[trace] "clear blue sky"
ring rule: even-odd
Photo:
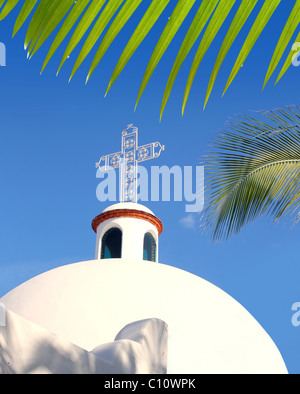
[[[61,265],[94,258],[95,236],[91,228],[91,220],[109,204],[99,202],[96,197],[96,188],[99,182],[94,165],[101,155],[120,150],[120,133],[130,122],[139,127],[139,141],[143,144],[157,140],[166,145],[166,150],[154,165],[197,166],[208,147],[209,139],[222,129],[228,117],[254,110],[269,109],[299,103],[299,87],[300,68],[293,67],[275,88],[273,78],[265,90],[261,91],[265,74],[281,29],[291,8],[284,1],[225,96],[220,97],[235,59],[233,55],[241,46],[240,39],[227,57],[206,110],[202,109],[209,74],[214,63],[224,30],[206,55],[195,80],[184,117],[180,114],[184,86],[195,49],[191,53],[180,72],[161,123],[159,123],[159,110],[166,79],[185,29],[181,30],[155,72],[135,112],[134,105],[139,87],[149,56],[163,25],[157,27],[136,53],[106,98],[104,94],[115,63],[134,25],[130,23],[108,52],[86,87],[84,82],[91,60],[90,56],[69,85],[68,80],[73,62],[72,56],[57,78],[56,73],[60,58],[56,56],[41,77],[40,72],[45,50],[36,54],[31,60],[27,60],[23,45],[25,33],[24,27],[15,38],[11,38],[16,12],[0,24],[0,42],[5,43],[7,50],[7,67],[0,67],[1,192],[0,197],[1,211],[0,232],[1,246],[0,269],[0,296],[33,276]],[[198,215],[186,226],[184,202],[149,202],[148,206],[163,222],[165,227],[160,239],[160,261],[198,275],[217,285],[236,299],[255,317],[276,343],[291,373],[300,373],[300,329],[292,326],[292,304],[300,301],[299,226],[274,225],[266,218],[256,221],[226,243],[211,244],[209,236],[202,235],[197,226]],[[167,10],[162,19],[166,19],[171,11]]]

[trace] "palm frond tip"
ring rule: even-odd
[[[177,76],[184,62],[194,45],[199,41],[199,46],[191,65],[183,96],[182,114],[184,112],[196,75],[203,59],[226,21],[230,21],[228,29],[217,56],[208,84],[204,106],[206,106],[209,99],[220,69],[227,55],[239,36],[243,34],[243,45],[236,55],[236,59],[225,87],[224,93],[232,83],[258,40],[275,13],[280,12],[279,7],[292,7],[283,27],[275,26],[283,31],[273,33],[274,37],[279,36],[278,43],[274,42],[274,52],[264,82],[264,86],[274,74],[283,56],[288,50],[289,54],[277,78],[276,84],[291,66],[294,53],[290,50],[298,40],[300,36],[295,37],[300,21],[300,0],[292,0],[288,2],[281,0],[266,0],[262,2],[255,0],[177,0],[173,2],[169,0],[153,0],[147,5],[141,0],[5,0],[0,0],[0,21],[7,17],[15,7],[19,8],[13,32],[14,36],[28,19],[30,23],[25,36],[25,47],[28,51],[29,58],[35,54],[51,35],[55,35],[42,67],[42,72],[63,42],[67,41],[66,48],[58,67],[58,71],[74,49],[82,42],[82,46],[78,55],[74,57],[74,63],[70,78],[71,79],[86,58],[93,50],[95,46],[99,45],[86,76],[88,80],[98,66],[103,57],[130,19],[135,18],[136,27],[116,62],[111,78],[108,82],[107,93],[136,51],[163,15],[168,15],[164,28],[152,53],[149,53],[149,59],[137,97],[136,106],[139,101],[159,63],[180,29],[186,28],[186,33],[181,44],[166,84],[161,106],[161,118],[164,111]],[[190,25],[187,24],[187,17],[193,14]],[[249,31],[244,30],[252,20]]]
[[[300,108],[296,106],[284,108],[262,113],[257,117],[241,116],[231,121],[227,129],[216,136],[212,143],[212,148],[205,158],[206,197],[205,208],[202,219],[202,226],[208,231],[212,231],[213,240],[225,239],[239,232],[243,226],[256,218],[265,214],[270,215],[276,220],[285,216],[289,219],[292,215],[298,221],[300,208]]]

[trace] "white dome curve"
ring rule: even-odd
[[[93,260],[60,267],[33,278],[10,292],[0,300],[10,310],[87,350],[91,350],[103,343],[111,342],[122,327],[131,322],[149,318],[158,318],[166,322],[169,328],[168,363],[168,373],[280,373],[287,373],[286,368],[280,353],[272,340],[259,324],[240,304],[220,289],[201,278],[173,267],[151,262],[114,259],[108,260]]]

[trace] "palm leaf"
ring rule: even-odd
[[[13,36],[17,33],[24,23],[32,11],[36,4],[38,0],[29,0],[25,2],[18,16],[14,26]]]
[[[212,14],[219,0],[204,0],[201,4],[195,17],[185,37],[181,47],[178,53],[172,69],[165,89],[164,96],[162,102],[161,107],[160,120],[171,92],[174,82],[179,71],[185,59],[195,43]]]
[[[7,0],[7,1],[0,14],[0,21],[7,17],[10,12],[14,9],[17,4],[18,4],[19,0]],[[2,6],[4,2],[2,0],[0,6]]]
[[[93,22],[94,21],[105,2],[105,0],[93,0],[89,7],[81,19],[71,38],[65,51],[62,59],[58,69],[58,73],[66,60],[71,54],[78,44]],[[78,10],[75,16],[75,18],[78,14]],[[79,10],[79,14],[80,12],[82,10]]]
[[[251,13],[256,5],[258,0],[253,0],[251,3],[247,0],[243,0],[237,12],[233,21],[230,26],[219,53],[210,78],[205,98],[204,109],[206,106],[219,71],[224,60],[229,50],[237,37],[237,36],[249,17]]]
[[[209,152],[205,160],[206,176],[206,204],[202,220],[203,227],[208,231],[212,231],[212,240],[226,239],[230,236],[238,233],[244,225],[265,214],[270,215],[276,220],[284,216],[289,217],[300,211],[300,107],[291,107],[286,109],[279,109],[261,114],[262,119],[244,116],[230,122],[228,129],[218,135],[212,142],[213,150]]]
[[[106,52],[119,33],[140,5],[143,0],[131,0],[130,2],[126,1],[115,18],[103,39],[100,45],[94,58],[88,74],[87,81],[90,77]],[[72,76],[74,73],[73,69]]]
[[[233,81],[251,51],[257,40],[263,31],[276,9],[280,5],[281,0],[268,0],[270,1],[265,1],[252,27],[242,48],[239,54],[235,64],[232,70],[224,90],[224,94]]]
[[[44,16],[42,20],[47,21],[40,24],[40,28],[35,31],[35,35],[33,36],[28,50],[29,55],[30,59],[34,54],[43,44],[58,25],[67,14],[68,12],[74,4],[74,0],[64,0],[63,2],[60,0],[53,0],[52,7],[47,6],[44,12],[45,12]]]
[[[0,0],[0,21],[9,15],[14,8],[19,8],[13,30],[14,36],[28,20],[28,24],[24,45],[28,50],[28,57],[32,57],[52,35],[53,39],[42,66],[42,71],[65,40],[66,46],[58,67],[58,72],[66,60],[78,45],[82,42],[80,53],[75,56],[70,79],[97,44],[98,46],[87,75],[88,80],[116,38],[130,19],[135,17],[136,27],[130,36],[127,43],[116,59],[116,63],[106,93],[107,93],[143,41],[150,33],[160,17],[166,12],[170,15],[152,52],[141,83],[136,102],[137,105],[151,78],[178,31],[186,29],[184,38],[180,43],[176,60],[171,62],[171,71],[167,80],[161,106],[161,117],[163,113],[178,73],[185,60],[206,26],[207,26],[189,71],[184,93],[182,112],[184,112],[193,82],[204,57],[226,20],[230,22],[229,27],[222,42],[210,76],[205,99],[205,106],[210,96],[218,74],[230,49],[238,36],[242,35],[243,44],[240,52],[235,55],[235,63],[227,82],[224,92],[228,89],[259,38],[261,37],[266,26],[279,6],[283,6],[288,3],[281,0],[263,0],[260,5],[257,0],[173,0],[152,0],[148,4],[139,0]],[[272,36],[280,38],[274,41],[274,52],[265,79],[265,84],[271,78],[300,23],[300,0],[293,0],[288,2],[293,8],[282,30],[278,27]],[[243,28],[249,21],[255,7],[257,11],[248,34],[243,32]],[[276,83],[285,74],[289,67],[291,53],[282,68]],[[190,24],[186,24],[187,16],[193,14]],[[139,13],[135,12],[138,8],[143,10]],[[68,33],[73,33],[68,41]],[[197,12],[193,11],[197,6]]]
[[[202,60],[205,54],[222,26],[229,14],[236,1],[237,0],[220,0],[219,4],[213,15],[211,20],[207,28],[196,54],[192,65],[190,71],[185,89],[183,102],[182,109],[182,114],[184,114],[185,109],[187,101],[191,88],[193,82],[197,71]]]
[[[35,12],[29,25],[25,39],[25,49],[29,48],[28,49],[28,57],[31,57],[42,45],[57,26],[61,21],[67,13],[74,3],[73,0],[65,0],[63,3],[59,0],[53,0],[50,2],[44,0],[40,2]]]
[[[90,0],[80,0],[82,1],[77,1],[65,20],[54,40],[43,64],[41,72],[43,71],[50,60],[63,41],[71,30],[82,14],[86,8]]]
[[[40,34],[44,27],[45,23],[47,23],[47,18],[46,18],[48,11],[52,9],[52,7],[53,3],[51,1],[48,5],[46,1],[40,1],[36,10],[31,20],[25,37],[24,48],[27,49],[31,41],[35,39],[37,40]],[[25,4],[25,6],[28,5],[28,0]]]
[[[107,3],[105,7],[99,16],[93,28],[87,38],[77,58],[74,66],[72,71],[70,79],[71,79],[81,64],[85,59],[93,48],[96,43],[103,32],[121,5],[125,0],[112,0]]]
[[[106,91],[106,95],[118,77],[129,60],[155,24],[168,4],[169,4],[170,0],[153,0],[147,11],[144,15],[141,21],[131,37],[120,57],[112,75],[108,86]]]
[[[284,52],[292,38],[293,35],[298,27],[300,18],[300,0],[297,0],[295,5],[292,11],[281,35],[274,53],[270,63],[264,83],[264,87],[274,72],[279,62],[282,57]]]
[[[171,16],[168,21],[164,30],[153,52],[144,75],[139,91],[136,103],[136,107],[144,91],[154,71],[166,50],[175,36],[178,30],[190,11],[196,0],[179,0]]]

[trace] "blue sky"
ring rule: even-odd
[[[221,70],[207,108],[203,111],[204,97],[211,69],[215,61],[224,31],[219,35],[205,57],[196,76],[184,117],[181,116],[182,97],[188,73],[196,48],[193,49],[178,76],[161,123],[159,119],[160,105],[167,77],[185,30],[181,30],[157,68],[135,112],[134,107],[138,91],[149,56],[149,52],[155,45],[164,21],[169,15],[169,8],[151,35],[137,51],[105,99],[104,94],[115,63],[134,25],[129,23],[122,36],[116,40],[86,87],[85,81],[91,57],[84,63],[70,84],[68,80],[74,59],[72,55],[57,78],[56,73],[60,58],[56,55],[41,77],[40,71],[48,45],[28,61],[23,46],[25,31],[24,27],[15,38],[11,38],[16,12],[0,24],[0,41],[7,46],[7,67],[0,67],[0,107],[1,219],[0,296],[33,276],[61,265],[94,258],[95,236],[91,228],[91,220],[110,204],[100,203],[96,197],[97,179],[94,164],[100,156],[120,150],[121,132],[130,122],[138,127],[140,145],[159,140],[167,148],[153,165],[197,166],[208,147],[209,141],[224,125],[228,117],[262,109],[266,110],[299,103],[299,84],[300,68],[292,67],[276,87],[273,78],[262,93],[264,77],[276,43],[290,9],[284,1],[228,91],[222,99],[223,89],[235,60],[234,56],[242,44],[242,36],[230,52]],[[184,202],[160,202],[146,204],[164,222],[164,231],[160,238],[160,262],[180,268],[202,277],[218,286],[235,298],[252,314],[270,335],[280,350],[290,373],[300,373],[300,328],[292,325],[292,304],[300,301],[299,286],[300,263],[298,251],[300,228],[282,224],[273,225],[271,219],[263,218],[252,223],[237,236],[222,244],[211,244],[209,235],[203,235],[198,227],[198,214],[187,216]]]

